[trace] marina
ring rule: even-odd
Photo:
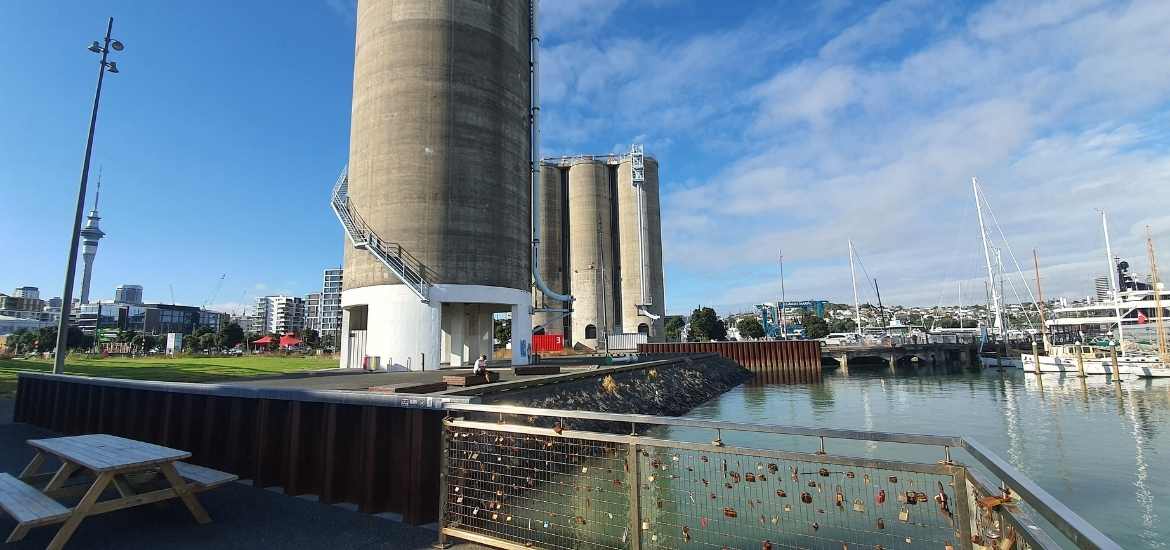
[[[1158,458],[1170,451],[1170,381],[1130,379],[1117,383],[1106,377],[1081,378],[1050,374],[1039,377],[1013,369],[900,369],[892,376],[885,370],[854,370],[847,375],[826,371],[821,384],[787,385],[743,385],[690,412],[686,418],[915,433],[940,429],[976,438],[1003,453],[1004,458],[1125,548],[1164,548],[1170,536],[1165,495],[1170,494],[1170,466]],[[873,443],[844,441],[829,450],[856,456],[902,460],[926,460],[931,453],[914,448],[897,448],[893,454]],[[816,443],[805,438],[752,434],[724,436],[725,444],[753,447],[779,445],[815,452]],[[676,428],[670,436],[702,442],[705,432]]]

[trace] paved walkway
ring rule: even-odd
[[[86,519],[68,544],[70,550],[97,549],[218,548],[293,548],[428,549],[437,539],[433,529],[412,526],[339,507],[253,488],[244,484],[234,483],[199,495],[214,521],[208,525],[197,525],[183,506],[176,501],[133,508]],[[16,473],[31,459],[32,451],[25,441],[32,438],[51,437],[55,434],[23,424],[11,424],[11,400],[0,400],[0,471]],[[57,530],[55,526],[35,528],[24,541],[4,546],[4,550],[27,550],[44,548]],[[0,511],[0,540],[7,536],[16,523]]]
[[[471,369],[445,369],[434,371],[364,372],[341,372],[333,371],[270,376],[220,382],[221,384],[259,388],[318,390],[342,390],[363,391],[375,386],[408,383],[419,384],[441,382],[444,375],[459,374],[469,374]],[[511,368],[491,370],[499,375],[499,382],[510,382],[518,380],[538,380],[552,375],[533,375],[517,376]],[[593,366],[568,366],[556,365],[561,367],[561,374],[587,370],[593,370]],[[465,388],[451,387],[448,391],[463,391]],[[475,386],[481,389],[490,389],[490,385]]]

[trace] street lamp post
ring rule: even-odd
[[[124,47],[120,41],[111,39],[113,17],[108,20],[107,30],[102,45],[95,41],[87,48],[92,52],[101,54],[98,77],[89,126],[81,174],[70,248],[67,259],[67,264],[55,353],[54,374],[63,374],[66,355],[70,313],[79,242],[94,135],[104,75],[107,71],[111,73],[119,73],[116,62],[107,60],[111,47],[116,51],[122,51]]]

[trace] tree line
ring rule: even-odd
[[[714,309],[709,307],[700,307],[693,310],[690,316],[669,316],[665,324],[666,337],[670,341],[680,341],[682,337],[682,330],[689,324],[686,340],[691,342],[727,340],[728,327],[725,321],[721,319]],[[854,332],[857,324],[851,319],[837,319],[828,321],[810,312],[804,312],[800,318],[800,323],[804,328],[805,337],[811,339],[821,338],[833,332]],[[757,317],[751,316],[737,320],[735,326],[741,337],[755,339],[763,338],[766,334],[763,326]]]

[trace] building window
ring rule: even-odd
[[[585,339],[597,339],[596,329],[595,325],[590,324],[585,327]]]
[[[637,333],[649,335],[649,328],[647,324],[646,323],[642,323],[638,325],[637,329]]]

